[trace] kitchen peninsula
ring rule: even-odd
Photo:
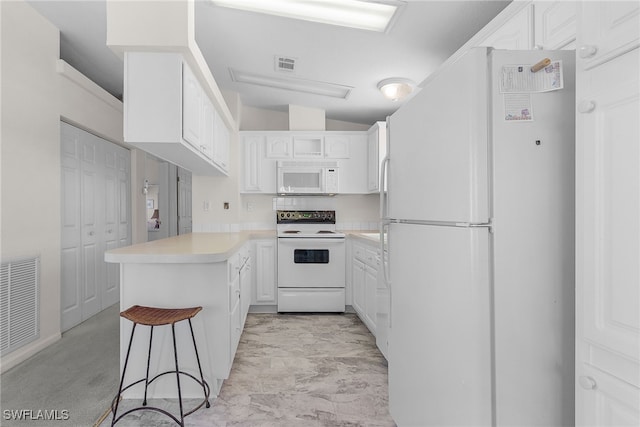
[[[122,311],[135,304],[167,308],[202,306],[203,310],[192,321],[204,375],[212,390],[212,395],[217,395],[224,380],[228,377],[251,300],[251,244],[252,239],[268,239],[274,237],[274,233],[266,231],[231,233],[192,233],[116,249],[105,253],[105,262],[120,264],[120,305]],[[157,373],[172,369],[174,362],[170,327],[159,327],[154,329],[151,369]],[[132,347],[127,373],[127,381],[144,378],[148,348],[148,328],[142,328],[136,335]],[[181,371],[197,373],[195,353],[191,349],[191,338],[186,321],[175,324]],[[150,396],[157,398],[170,398],[176,396],[175,377],[167,376],[157,380],[149,386]],[[131,322],[121,318],[120,331],[121,367],[124,360],[132,326]],[[182,381],[182,395],[186,398],[202,396],[202,389],[193,381]],[[126,398],[142,397],[144,386],[129,389]]]

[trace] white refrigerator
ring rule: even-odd
[[[504,51],[476,47],[430,79],[416,96],[388,118],[389,151],[383,170],[388,190],[383,196],[382,226],[387,235],[389,262],[384,269],[390,297],[390,315],[388,344],[390,413],[399,426],[567,426],[574,422],[574,51]],[[533,73],[530,67],[548,57],[552,67]]]

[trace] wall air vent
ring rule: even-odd
[[[275,67],[276,71],[290,72],[294,72],[295,68],[296,58],[287,57],[280,55],[275,55]]]

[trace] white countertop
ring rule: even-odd
[[[246,242],[251,239],[270,238],[276,238],[276,233],[274,229],[269,231],[249,231],[226,233],[215,233],[199,232],[186,234],[153,241],[120,248],[105,252],[105,261],[111,263],[213,263],[225,261]],[[349,236],[363,239],[370,242],[379,242],[379,234],[375,232],[357,231],[345,231]]]
[[[112,263],[213,263],[225,261],[248,240],[254,239],[275,237],[275,231],[246,231],[231,233],[209,233],[203,232],[191,233],[115,249],[105,252],[105,261]]]

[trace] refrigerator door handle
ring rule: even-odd
[[[385,231],[391,223],[391,221],[383,219],[380,225],[380,241],[381,255],[382,277],[384,283],[387,288],[389,296],[389,300],[388,327],[391,328],[393,319],[391,311],[392,309],[392,287],[390,277],[390,257],[388,253],[386,254],[390,234],[387,231],[385,239]]]
[[[489,222],[485,223],[456,223],[455,225],[456,227],[473,228],[488,228],[489,233],[493,233],[494,229],[493,230],[494,226],[492,219],[490,217]]]
[[[380,185],[379,189],[380,195],[380,219],[386,219],[388,215],[388,204],[389,197],[388,190],[385,190],[387,182],[387,178],[386,173],[389,162],[389,156],[387,155],[383,160],[381,164],[380,173]]]

